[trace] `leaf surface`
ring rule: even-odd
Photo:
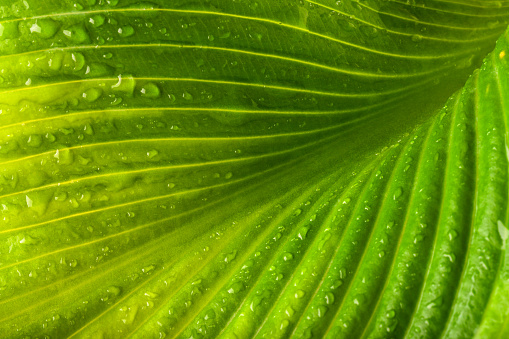
[[[90,0],[80,1],[0,1],[0,333],[9,338],[41,337],[104,338],[190,337],[463,338],[503,338],[509,334],[508,206],[509,44],[508,35],[509,3],[505,1],[234,1]]]

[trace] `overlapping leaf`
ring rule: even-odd
[[[508,44],[509,3],[502,1],[221,1],[157,1],[101,0],[69,1],[0,1],[0,296],[0,333],[6,337],[146,338],[151,337],[419,337],[504,337],[508,332],[509,277],[505,247],[508,231]]]

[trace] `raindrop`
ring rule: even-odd
[[[105,21],[105,17],[101,15],[94,15],[89,19],[89,23],[93,25],[91,26],[98,27],[99,27],[103,25]]]
[[[152,159],[158,155],[160,153],[156,150],[152,150],[148,152],[147,151],[147,156],[151,159]]]
[[[328,292],[325,296],[325,300],[327,305],[332,305],[334,303],[335,299],[334,294],[330,292]]]
[[[69,149],[57,149],[54,155],[54,158],[56,158],[58,163],[62,165],[67,165],[72,164],[74,160],[74,156],[71,150]]]
[[[451,241],[455,239],[456,237],[457,239],[458,233],[458,232],[454,230],[451,230],[448,234],[449,240]]]
[[[292,253],[285,253],[283,256],[284,261],[290,261],[294,259],[292,258],[294,258]]]
[[[142,96],[144,97],[151,98],[158,98],[160,95],[160,90],[158,86],[152,83],[147,83],[142,87],[140,91]]]
[[[118,34],[122,37],[129,37],[133,35],[134,35],[134,28],[131,26],[129,24],[118,29]]]
[[[400,197],[401,197],[403,193],[403,189],[401,188],[397,188],[395,192],[394,193],[393,199],[396,200]]]
[[[92,102],[96,101],[102,94],[102,90],[97,88],[91,88],[83,92],[82,96],[84,100],[91,103]]]
[[[307,235],[309,231],[309,227],[304,226],[304,227],[301,228],[299,234],[296,236],[298,236],[300,240],[302,240],[306,239],[306,235]]]
[[[42,137],[39,135],[30,135],[27,141],[27,144],[31,147],[37,147],[41,146],[42,142]]]
[[[303,290],[298,290],[294,293],[296,294],[294,295],[296,299],[298,299],[304,297],[305,293]]]
[[[43,38],[47,39],[52,37],[55,35],[59,28],[59,24],[53,20],[51,19],[39,19],[30,27],[30,31],[31,33],[35,33],[37,34]]]
[[[244,290],[245,288],[244,284],[241,282],[234,282],[236,283],[232,284],[228,290],[228,293],[232,294],[240,292]]]
[[[63,29],[63,34],[73,42],[76,43],[84,43],[90,41],[90,39],[88,33],[85,28],[81,25],[74,25],[64,30]]]

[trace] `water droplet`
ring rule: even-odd
[[[290,322],[289,321],[285,319],[285,320],[282,321],[280,326],[280,330],[282,330],[289,326],[290,324]]]
[[[152,150],[148,152],[147,151],[147,156],[151,159],[152,159],[158,155],[159,154],[157,150]]]
[[[326,232],[328,233],[325,233],[318,245],[318,251],[322,251],[324,247],[328,241],[331,237],[332,236],[330,232]]]
[[[226,263],[230,263],[231,262],[236,258],[237,252],[236,250],[226,255],[224,260]]]
[[[110,87],[115,91],[120,92],[122,92],[127,94],[131,97],[133,93],[136,85],[136,82],[134,78],[130,75],[119,75],[118,78],[118,82],[114,85]]]
[[[325,296],[325,300],[327,305],[332,305],[334,303],[335,299],[334,294],[330,292],[328,292]]]
[[[102,94],[102,90],[97,88],[91,88],[83,92],[82,96],[84,100],[91,103],[92,102],[96,101]]]
[[[451,263],[454,263],[456,258],[454,254],[450,253],[452,254],[447,253],[443,255],[444,257],[448,258]]]
[[[305,293],[303,290],[297,290],[295,293],[294,297],[298,299],[304,297]]]
[[[58,163],[62,165],[68,165],[72,164],[74,160],[74,156],[71,150],[69,149],[57,149],[54,155],[54,158],[56,158]]]
[[[84,127],[83,129],[85,133],[85,134],[89,135],[93,135],[94,133],[94,131],[92,127],[88,122]]]
[[[500,236],[502,240],[502,249],[505,249],[507,240],[509,237],[509,232],[508,228],[504,225],[502,221],[498,220],[497,225],[498,223],[498,231]]]
[[[59,28],[59,24],[55,21],[51,19],[38,19],[30,28],[30,32],[38,34],[41,37],[47,39],[52,37],[55,35]]]
[[[325,306],[319,306],[317,309],[317,315],[319,318],[323,317],[328,310],[329,309]]]
[[[74,25],[64,30],[63,33],[67,38],[73,42],[78,44],[83,43],[91,41],[90,40],[88,33],[84,27],[83,25]]]
[[[36,147],[34,148],[41,146],[42,142],[42,138],[41,135],[30,135],[27,141],[27,144],[31,147]]]
[[[340,287],[341,285],[342,287],[343,281],[341,280],[336,280],[330,287],[331,290],[334,290]]]
[[[403,193],[403,189],[401,188],[397,188],[395,192],[394,193],[393,199],[396,200],[400,197],[401,197]]]
[[[65,135],[66,135],[66,136],[71,134],[74,133],[74,129],[70,128],[69,129],[67,128],[59,128],[59,132],[60,132]]]
[[[231,172],[229,172],[225,174],[225,179],[231,179],[233,177],[233,173]]]
[[[120,295],[121,291],[121,289],[119,287],[115,286],[111,286],[107,288],[107,293],[114,295],[112,296],[116,296]]]
[[[78,155],[77,159],[80,164],[86,166],[84,165],[88,165],[88,162],[89,164],[91,160],[87,158],[85,158],[80,155]]]
[[[158,86],[151,82],[144,85],[143,86],[140,91],[142,96],[144,97],[151,98],[158,98],[160,95],[160,90]]]
[[[26,203],[28,208],[32,208],[33,204],[33,200],[27,195],[26,196]]]
[[[232,294],[240,292],[244,290],[245,288],[244,284],[241,282],[234,282],[236,283],[232,284],[228,290],[228,293]]]
[[[395,310],[389,310],[386,315],[387,318],[394,318],[396,314]]]
[[[91,26],[98,27],[99,27],[103,25],[105,21],[105,17],[101,15],[94,15],[89,19],[89,23],[93,25]]]
[[[17,38],[19,35],[18,27],[18,23],[16,22],[2,22],[4,23],[0,23],[0,40],[11,39]]]
[[[150,265],[148,266],[147,266],[141,269],[143,273],[147,273],[152,271],[156,268],[155,267],[154,265]]]
[[[302,210],[300,209],[296,209],[293,214],[295,216],[299,216],[302,212]]]
[[[449,240],[451,240],[451,241],[455,239],[456,237],[457,239],[458,233],[458,232],[454,230],[451,230],[448,234]]]
[[[193,96],[188,92],[186,91],[183,93],[183,97],[184,99],[189,101],[193,100]]]
[[[77,198],[71,198],[70,201],[72,207],[74,208],[78,208],[80,206],[77,200],[75,199]]]
[[[208,310],[205,314],[203,319],[206,320],[210,320],[208,319],[212,320],[216,318],[216,314],[214,310],[213,309],[209,309],[211,310]]]
[[[414,42],[418,42],[422,41],[423,37],[420,35],[414,34],[416,35],[412,35],[411,40]]]
[[[283,256],[284,261],[290,261],[294,259],[292,258],[294,258],[292,253],[285,253]]]
[[[122,37],[129,37],[133,35],[134,35],[135,32],[133,27],[129,25],[127,25],[118,29],[118,34]]]

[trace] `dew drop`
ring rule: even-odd
[[[79,25],[74,25],[64,30],[63,32],[66,37],[73,42],[78,44],[83,43],[90,41],[90,39],[88,33],[84,27],[85,26]]]
[[[455,239],[456,237],[457,239],[458,233],[458,232],[454,230],[451,230],[448,234],[449,240],[451,241]]]
[[[111,86],[112,90],[125,93],[131,96],[132,96],[133,93],[136,85],[136,81],[135,80],[132,76],[128,75],[119,75],[118,77],[118,81],[115,85]]]
[[[334,290],[340,287],[341,285],[342,287],[343,281],[341,280],[337,280],[335,281],[334,281],[332,285],[330,287],[331,290]]]
[[[88,122],[84,127],[83,129],[85,133],[85,134],[89,135],[93,135],[94,133],[94,131],[92,127]]]
[[[284,261],[290,261],[294,259],[292,258],[294,258],[292,253],[285,253],[283,256]]]
[[[147,151],[147,156],[151,159],[152,159],[158,155],[160,153],[156,150],[152,150],[148,152]]]
[[[158,86],[153,83],[147,83],[142,87],[140,91],[142,96],[144,97],[151,98],[158,98],[160,95],[160,90]]]
[[[296,294],[294,295],[296,299],[298,299],[304,297],[305,293],[303,290],[298,290],[294,293]]]
[[[27,141],[27,144],[31,147],[35,147],[33,148],[40,147],[42,143],[42,139],[41,135],[30,135]]]
[[[509,237],[509,232],[508,228],[504,225],[502,221],[498,220],[497,224],[498,226],[498,231],[500,236],[502,240],[502,249],[505,249],[507,240]]]
[[[325,300],[327,305],[331,305],[334,304],[335,298],[333,293],[329,292],[325,295]]]
[[[236,258],[237,252],[236,250],[226,255],[224,260],[226,263],[230,263],[231,262]]]
[[[94,15],[89,19],[89,23],[94,27],[99,27],[103,25],[105,21],[105,17],[101,15]]]
[[[83,92],[82,96],[84,100],[91,103],[96,101],[102,94],[102,90],[97,88],[91,88]]]
[[[329,309],[325,306],[319,306],[317,309],[317,316],[320,318],[324,316],[328,310]]]
[[[62,165],[67,165],[72,164],[74,160],[74,156],[71,150],[69,149],[57,149],[54,155],[54,158],[56,158],[58,163]]]
[[[394,193],[393,199],[396,200],[400,197],[401,197],[403,193],[403,189],[401,188],[397,188],[395,192]]]
[[[33,200],[27,195],[26,196],[26,203],[28,208],[32,208],[33,204]]]
[[[420,35],[414,34],[416,35],[412,35],[411,40],[414,42],[418,42],[422,41],[423,37]]]
[[[19,36],[18,26],[17,22],[2,22],[4,23],[0,23],[0,41],[2,40],[9,39],[13,39]]]
[[[118,29],[118,34],[122,37],[129,37],[135,34],[133,33],[135,32],[133,27],[129,25],[127,25]]]
[[[59,24],[53,20],[51,19],[38,19],[30,28],[30,32],[38,34],[41,37],[47,39],[52,37],[55,35],[59,28]]]
[[[150,265],[148,266],[147,266],[141,269],[143,273],[147,273],[152,271],[156,268],[155,267],[154,265]]]
[[[299,232],[298,235],[298,237],[302,240],[304,240],[305,239],[307,234],[309,230],[309,227],[302,227]]]

